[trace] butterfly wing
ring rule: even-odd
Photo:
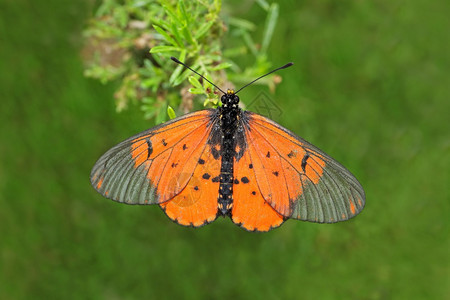
[[[219,173],[218,160],[211,155],[214,144],[221,142],[221,137],[216,110],[204,110],[179,117],[143,132],[120,143],[104,154],[97,162],[91,172],[91,182],[94,188],[104,196],[116,201],[131,204],[159,204],[171,219],[183,225],[200,226],[215,219],[217,212],[217,206],[216,197],[210,198],[212,193],[218,194],[218,183],[210,182],[199,191],[200,184],[198,180],[201,172]]]
[[[241,148],[242,156],[237,155],[235,164],[237,169],[247,174],[246,183],[272,207],[274,211],[284,218],[290,218],[322,223],[331,223],[346,220],[356,215],[363,209],[365,202],[365,196],[364,191],[357,179],[342,165],[314,146],[269,119],[251,112],[244,112],[240,122],[243,136],[237,144]],[[246,211],[254,210],[242,195],[246,194],[239,189],[235,189],[234,199],[233,221],[238,223],[245,218]],[[266,224],[262,228],[279,226],[279,221],[275,218]],[[246,227],[259,229],[256,221],[248,219]],[[246,210],[238,207],[248,206]]]
[[[210,136],[193,172],[186,187],[176,196],[172,200],[161,203],[160,206],[169,218],[181,225],[197,227],[210,223],[216,219],[218,210],[217,205],[217,200],[219,187],[220,163],[221,156],[219,155],[219,151],[222,138],[220,127],[212,129]]]
[[[285,219],[282,215],[275,211],[272,207],[264,198],[258,185],[255,172],[255,165],[260,161],[253,160],[249,152],[249,148],[245,146],[245,139],[242,130],[236,136],[236,153],[234,165],[233,204],[231,216],[233,222],[243,228],[249,231],[268,231],[281,225]]]

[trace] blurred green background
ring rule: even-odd
[[[124,299],[184,298],[351,299],[450,299],[449,236],[450,84],[449,20],[450,2],[413,0],[345,1],[324,0],[284,1],[280,3],[280,17],[269,53],[275,67],[292,60],[296,66],[282,72],[283,81],[272,97],[284,112],[275,120],[317,145],[349,168],[364,186],[367,197],[366,207],[360,216],[345,223],[325,225],[288,221],[280,228],[264,234],[248,233],[232,224],[229,219],[221,219],[201,229],[184,228],[171,222],[159,208],[122,205],[102,198],[89,184],[89,172],[97,158],[116,143],[153,125],[135,108],[116,115],[113,98],[114,85],[106,85],[84,78],[80,52],[82,45],[81,33],[95,6],[93,1],[48,1],[0,0],[0,138],[0,299]],[[265,16],[259,8],[246,1],[224,2],[224,12],[258,22]],[[254,86],[241,93],[242,100],[248,104],[263,87]],[[242,56],[240,64],[251,64],[251,58]]]

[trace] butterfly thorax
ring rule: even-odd
[[[239,103],[239,96],[235,95],[233,90],[228,90],[226,95],[225,93],[221,98],[222,106],[218,109],[220,110],[221,126],[224,135],[234,133],[237,127],[238,121],[238,116],[241,112],[241,111],[238,105]]]
[[[218,202],[219,213],[223,215],[230,215],[233,201],[232,195],[233,193],[233,163],[235,151],[235,146],[236,142],[234,138],[238,125],[238,116],[242,113],[238,106],[239,102],[239,97],[235,94],[233,90],[228,90],[221,98],[222,105],[219,109],[220,117],[220,124],[222,132],[222,143],[221,152],[222,156],[219,193]]]

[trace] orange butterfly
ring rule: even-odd
[[[207,109],[187,114],[138,134],[120,143],[105,153],[97,162],[91,171],[91,182],[94,188],[105,197],[128,204],[158,204],[170,219],[184,226],[199,227],[212,222],[219,216],[229,216],[234,223],[249,231],[268,231],[279,226],[289,218],[322,223],[330,223],[347,220],[361,212],[365,203],[365,193],[357,179],[343,166],[316,147],[267,118],[252,112],[241,110],[238,106],[239,98],[233,90],[223,91],[218,88],[223,94],[221,98],[222,105],[216,109]],[[172,57],[171,59],[200,75],[180,61]],[[290,63],[265,75],[290,66]]]

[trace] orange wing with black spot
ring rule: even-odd
[[[213,152],[221,142],[220,127],[217,122],[219,118],[215,110],[203,110],[176,118],[168,122],[143,132],[124,141],[106,152],[97,162],[91,172],[91,183],[96,190],[106,197],[116,201],[131,204],[159,204],[169,218],[182,225],[198,227],[215,220],[217,215],[217,201],[210,201],[216,199],[219,183],[203,178],[212,176],[217,177],[220,172],[220,157]]]
[[[243,112],[240,122],[243,137],[238,137],[237,147],[245,149],[236,149],[243,155],[237,155],[235,159],[235,182],[233,194],[232,220],[247,230],[266,231],[278,226],[285,220],[290,218],[322,223],[331,223],[346,220],[356,215],[363,209],[365,202],[365,196],[363,188],[354,176],[342,165],[314,146],[269,119],[251,112]]]

